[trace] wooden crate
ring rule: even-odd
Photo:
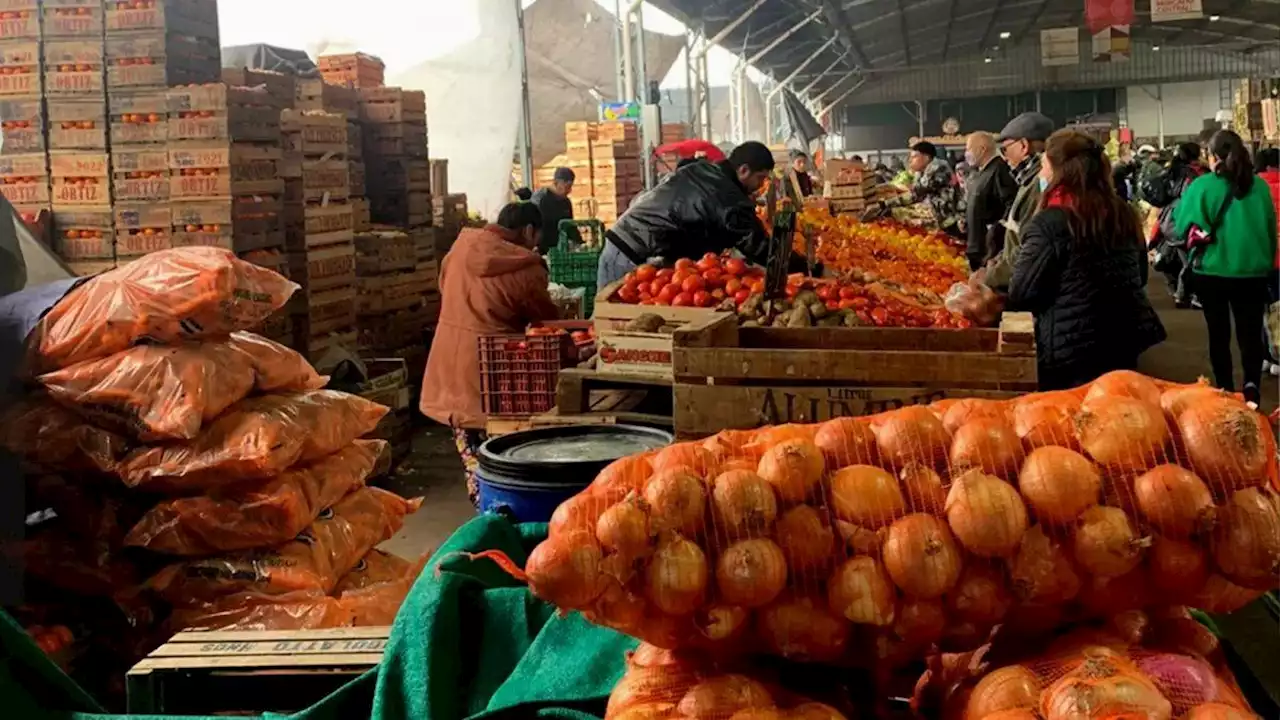
[[[172,172],[170,194],[172,198],[212,198],[244,196],[283,195],[285,182],[279,176],[280,149],[275,147],[214,140],[210,141],[173,141],[168,144],[169,167]]]
[[[245,68],[222,68],[221,75],[222,81],[228,85],[242,87],[262,87],[266,92],[272,104],[283,109],[293,108],[297,97],[297,78],[293,75],[270,71]]]
[[[380,160],[369,167],[372,173],[366,180],[371,192],[380,194],[411,191],[432,193],[431,161],[423,159],[394,158]]]
[[[168,33],[162,30],[113,34],[108,34],[106,39],[107,87],[115,89],[161,89],[176,85],[218,83],[221,77],[220,50],[214,38]]]
[[[352,243],[354,236],[354,219],[351,205],[344,203],[312,203],[304,204],[291,202],[284,206],[284,223],[288,249],[292,252],[304,251],[310,248],[337,244]]]
[[[104,97],[95,99],[78,99],[74,100],[50,99],[47,103],[47,114],[49,126],[49,134],[48,145],[51,150],[92,150],[105,151],[107,147],[107,122],[106,101]]]
[[[412,308],[420,304],[424,296],[438,292],[438,276],[429,269],[393,272],[357,278],[358,302],[358,314],[363,315],[374,315]]]
[[[363,125],[359,122],[347,120],[347,157],[351,160],[361,160],[364,154],[363,147]]]
[[[280,165],[279,175],[285,180],[284,188],[286,202],[316,202],[320,203],[345,201],[349,197],[351,189],[349,166],[345,160],[305,159],[295,154],[286,153]]]
[[[407,90],[396,87],[377,87],[373,88],[363,88],[359,91],[361,114],[361,121],[372,124],[403,124],[420,123],[425,129],[426,117],[426,101],[424,92]]]
[[[116,230],[116,248],[117,258],[130,258],[173,247],[171,209],[167,204],[152,202],[135,203],[117,202],[114,208],[114,226]]]
[[[319,78],[297,78],[295,86],[295,99],[294,108],[298,110],[330,112],[344,115],[348,120],[357,121],[361,119],[359,92],[355,90],[327,83]]]
[[[740,328],[731,314],[713,324],[678,330],[673,335],[673,367],[676,434],[681,438],[700,437],[731,428],[746,429],[768,424],[824,421],[838,416],[871,414],[911,404],[924,404],[948,397],[1009,398],[1038,387],[1032,321],[1026,313],[1007,313],[1000,329],[949,330],[893,328]]]
[[[300,252],[292,252],[288,254],[289,277],[307,291],[311,293],[338,288],[349,288],[356,282],[356,254],[351,242],[343,244],[309,248]]]
[[[111,209],[78,211],[55,209],[53,216],[55,251],[63,260],[76,261],[99,261],[116,259],[115,236]]]
[[[47,154],[10,155],[0,156],[0,191],[13,205],[34,205],[47,206],[50,201],[50,180]]]
[[[166,201],[169,197],[170,189],[169,156],[164,146],[120,146],[113,149],[112,188],[115,201],[133,202],[142,201]]]
[[[0,41],[5,41],[17,39],[38,39],[40,35],[40,21],[38,4],[37,0],[6,0],[0,4]]]
[[[316,291],[305,288],[295,293],[291,301],[296,333],[310,337],[344,331],[356,327],[357,309],[357,290],[349,284]]]
[[[286,278],[290,277],[289,259],[288,255],[278,249],[259,249],[237,253],[240,258],[257,265],[271,270]],[[272,328],[269,337],[284,337],[292,331],[279,326],[288,326],[288,316],[285,312],[270,316],[281,320],[276,327]],[[291,342],[291,338],[287,338],[288,342],[284,344]]]
[[[429,189],[433,196],[443,196],[448,194],[448,159],[429,159],[428,162],[430,181]]]
[[[416,269],[418,260],[417,249],[414,239],[406,233],[388,231],[359,234],[355,236],[356,268],[357,274],[363,276]]]
[[[104,10],[102,0],[45,0],[41,3],[42,9],[41,27],[43,38],[101,38],[104,30]]]
[[[202,85],[172,88],[166,94],[169,115],[168,126],[169,140],[228,140],[279,145],[281,128],[279,110],[271,106],[269,97],[263,88],[230,87],[220,82]]]
[[[385,65],[380,58],[362,53],[323,55],[318,57],[317,65],[325,82],[335,85],[358,89],[383,87],[384,81]]]
[[[216,44],[219,38],[219,33],[216,3],[205,0],[155,0],[145,7],[136,7],[134,3],[106,0],[105,31],[108,38],[117,34],[147,31],[162,31],[181,36],[190,36],[210,39]]]
[[[91,277],[116,268],[117,264],[116,260],[112,259],[107,260],[64,261],[64,264],[74,277]]]
[[[367,198],[356,198],[352,197],[349,201],[352,211],[352,230],[357,233],[369,231],[372,227],[371,213],[370,204]]]
[[[112,89],[107,95],[110,130],[110,137],[113,148],[125,145],[148,144],[162,144],[168,141],[168,111],[166,91],[125,91]]]
[[[170,204],[172,227],[172,239],[174,246],[209,245],[223,247],[239,252],[284,246],[284,238],[281,226],[282,205],[279,197],[265,196],[244,197],[209,200],[194,200],[176,199]]]
[[[16,155],[42,153],[47,150],[45,135],[45,117],[42,102],[38,99],[0,99],[0,135],[3,139],[0,152],[9,155]]]
[[[283,149],[288,153],[293,153],[308,157],[345,158],[348,146],[347,130],[348,122],[342,114],[312,111],[285,110],[280,115],[280,128],[283,135]]]
[[[66,40],[50,41],[43,42],[44,50],[43,92],[49,97],[64,96],[91,96],[100,97],[105,94],[104,71],[104,47],[102,41],[84,40]]]
[[[639,138],[635,138],[627,140],[600,139],[591,144],[591,155],[599,160],[616,159],[631,159],[638,158],[640,154]]]
[[[296,631],[256,631],[180,632],[132,668],[126,675],[127,707],[130,714],[258,714],[266,711],[290,713],[309,707],[380,663],[390,629],[383,627]]]
[[[565,123],[565,138],[566,144],[571,143],[585,143],[589,144],[598,138],[598,123],[585,121],[571,121]]]
[[[635,122],[618,121],[598,122],[596,140],[624,142],[638,138],[638,126]]]
[[[366,171],[366,167],[363,162],[348,161],[349,193],[350,197],[363,197],[366,193],[367,186]]]
[[[51,203],[56,210],[60,207],[83,207],[110,208],[110,156],[103,152],[53,151],[49,153],[51,184]]]
[[[665,377],[672,378],[672,331],[660,332],[638,332],[626,330],[626,325],[642,315],[655,315],[662,318],[667,328],[687,326],[700,327],[729,315],[712,309],[691,307],[645,306],[613,302],[611,299],[622,285],[622,281],[617,281],[600,290],[596,295],[592,317],[600,360],[597,367],[598,372]],[[605,352],[607,347],[612,354]]]
[[[376,223],[394,225],[404,227],[412,227],[432,224],[432,202],[429,192],[409,191],[407,192],[384,195],[371,194],[370,198],[372,219]]]
[[[42,93],[42,66],[41,44],[38,40],[0,41],[0,97],[39,99]]]

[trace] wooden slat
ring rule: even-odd
[[[1000,334],[999,330],[989,329],[955,330],[951,329],[911,328],[757,328],[740,328],[738,346],[745,348],[781,348],[831,350],[907,350],[941,352],[993,352],[997,350]]]
[[[195,657],[161,657],[141,661],[129,671],[130,676],[158,671],[182,669],[191,670],[220,670],[277,668],[288,670],[303,668],[326,668],[337,669],[351,667],[370,667],[381,663],[382,653],[331,653],[311,655],[262,655]]]

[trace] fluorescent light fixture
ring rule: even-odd
[[[1000,33],[999,37],[1002,39],[1008,39],[1011,37],[1011,33],[1007,31],[1005,31]]]
[[[1222,16],[1214,14],[1216,15],[1210,15],[1208,19],[1212,22],[1216,22],[1220,20]]]
[[[985,57],[984,60],[984,62],[989,64],[990,63],[992,62],[992,58],[990,57]]]
[[[1159,52],[1162,46],[1158,45],[1153,45],[1152,48],[1153,52]]]

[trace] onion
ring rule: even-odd
[[[833,471],[850,465],[858,464],[875,465],[878,461],[878,450],[875,434],[865,420],[846,417],[841,417],[822,424],[814,437],[814,443],[822,452],[828,469]]]
[[[801,577],[808,571],[822,570],[830,566],[834,556],[835,546],[835,535],[816,509],[807,505],[798,505],[785,512],[776,523],[775,538],[794,576]]]
[[[726,641],[737,635],[745,626],[749,618],[749,611],[741,607],[728,605],[714,605],[698,614],[697,626],[702,635],[712,641]]]
[[[1196,384],[1174,387],[1164,391],[1160,398],[1160,406],[1170,420],[1175,421],[1192,405],[1201,401],[1215,398],[1230,397],[1229,394],[1205,384]]]
[[[770,447],[775,446],[781,443],[796,440],[800,440],[811,443],[814,439],[819,425],[790,423],[781,425],[761,428],[756,431],[752,443]]]
[[[784,503],[791,504],[802,502],[817,488],[825,472],[825,465],[822,453],[812,442],[800,439],[785,440],[774,446],[763,455],[758,467],[758,474],[771,484],[779,497]]]
[[[1013,708],[983,716],[981,720],[1041,720],[1039,716],[1034,710],[1027,708]]]
[[[915,462],[934,465],[946,459],[949,442],[949,436],[944,426],[926,406],[908,406],[881,416],[875,430],[882,461],[896,468]]]
[[[716,578],[721,598],[727,603],[748,608],[762,607],[773,601],[787,584],[787,565],[781,549],[770,539],[747,539],[733,544],[721,554],[716,569]]]
[[[1015,432],[1027,448],[1032,449],[1043,446],[1054,445],[1075,449],[1080,446],[1075,431],[1074,418],[1080,407],[1080,398],[1073,392],[1061,391],[1029,395],[1019,399],[1014,404],[1012,413]]]
[[[786,716],[787,720],[846,720],[845,716],[833,708],[825,704],[816,702],[807,702],[788,710]]]
[[[957,584],[946,596],[947,606],[956,619],[978,625],[990,626],[1000,622],[1008,612],[1013,600],[1002,573],[998,567],[987,565],[972,560],[966,563]]]
[[[1212,530],[1216,517],[1216,510],[1210,490],[1198,476],[1177,465],[1166,464],[1156,467],[1137,478],[1133,484],[1135,504],[1144,519],[1158,529],[1164,535],[1175,538],[1186,538]]]
[[[626,672],[610,694],[606,711],[606,716],[611,718],[623,710],[658,703],[669,703],[673,704],[679,700],[683,694],[682,689],[696,683],[698,679],[694,672],[680,665],[671,666],[633,667]]]
[[[1018,476],[1019,490],[1032,511],[1041,522],[1062,525],[1072,524],[1083,511],[1097,504],[1103,480],[1093,463],[1080,454],[1065,448],[1048,446],[1036,449],[1029,455]]]
[[[950,463],[954,471],[972,468],[980,469],[990,475],[1005,479],[1016,478],[1024,457],[1024,452],[1020,441],[1013,430],[1004,419],[978,418],[966,423],[957,429],[951,446]]]
[[[652,472],[657,473],[681,469],[692,473],[702,478],[714,477],[717,472],[717,463],[715,455],[697,443],[679,443],[659,450],[651,459]]]
[[[1092,459],[1102,465],[1122,470],[1143,471],[1163,462],[1165,447],[1170,439],[1169,429],[1156,405],[1127,397],[1103,395],[1084,402],[1075,419],[1077,433],[1082,447]]]
[[[832,505],[837,518],[872,529],[886,526],[906,513],[906,504],[902,491],[893,475],[878,467],[865,465],[855,465],[838,470],[831,478]]]
[[[1187,597],[1197,592],[1204,586],[1210,572],[1206,555],[1200,546],[1188,541],[1160,536],[1156,536],[1148,552],[1148,561],[1151,571],[1151,580],[1157,589],[1168,594],[1172,597]]]
[[[896,593],[882,566],[874,559],[866,556],[851,558],[843,563],[835,570],[828,583],[828,603],[831,610],[854,623],[882,626],[893,622],[895,613]]]
[[[712,678],[699,683],[690,689],[679,702],[678,709],[682,716],[691,720],[721,720],[740,710],[772,707],[774,703],[772,696],[762,684],[743,675],[731,674]]]
[[[617,581],[607,579],[603,593],[595,600],[591,611],[583,610],[583,615],[593,622],[629,633],[638,631],[642,626],[647,609],[644,599],[634,594]]]
[[[699,546],[677,534],[672,534],[661,541],[646,570],[646,597],[662,612],[677,616],[690,614],[702,604],[706,594],[708,578],[708,569],[705,555]]]
[[[1136,399],[1154,406],[1159,406],[1161,401],[1161,392],[1155,383],[1149,378],[1137,372],[1126,370],[1118,370],[1104,374],[1091,383],[1085,398],[1086,402],[1095,398],[1103,396],[1124,397]]]
[[[1146,636],[1151,624],[1150,616],[1141,610],[1133,609],[1118,613],[1107,620],[1107,628],[1115,631],[1122,639],[1132,645],[1141,645]]]
[[[625,492],[638,491],[642,490],[646,481],[653,471],[648,454],[641,454],[621,458],[611,463],[598,473],[595,480],[591,486],[591,490],[616,490],[621,489]]]
[[[639,498],[633,496],[607,509],[600,517],[595,529],[596,537],[602,547],[607,551],[616,552],[624,557],[632,559],[645,557],[653,549],[655,538],[650,529],[649,518]]]
[[[827,607],[827,603],[807,596],[800,596],[782,599],[759,611],[757,621],[758,634],[768,648],[777,654],[795,660],[821,662],[834,661],[842,656],[847,646],[851,625],[847,620],[831,612]]]
[[[1116,577],[1129,572],[1141,563],[1146,547],[1150,545],[1150,538],[1140,537],[1127,515],[1122,509],[1108,506],[1095,506],[1081,514],[1074,535],[1073,558],[1087,573],[1103,577]]]
[[[1248,488],[1234,493],[1223,508],[1220,517],[1220,522],[1213,537],[1212,554],[1219,571],[1232,582],[1243,587],[1259,590],[1273,590],[1280,584],[1280,513],[1274,497],[1259,488]]]
[[[693,615],[674,616],[666,614],[651,607],[639,631],[635,633],[636,637],[658,647],[669,649],[677,649],[687,647],[696,637],[697,629],[693,622]]]
[[[703,524],[706,505],[706,490],[702,480],[687,469],[657,471],[649,480],[644,489],[644,499],[649,507],[652,528],[655,532],[676,531],[690,535],[696,534]]]
[[[675,711],[676,707],[674,703],[657,702],[631,706],[624,709],[615,714],[606,713],[607,720],[668,720]]]
[[[1049,687],[1040,696],[1040,710],[1045,720],[1075,720],[1121,716],[1140,717],[1146,720],[1171,720],[1172,704],[1159,692],[1158,688],[1128,661],[1111,650],[1094,647],[1085,650],[1085,660],[1075,669]]]
[[[1112,617],[1124,612],[1144,608],[1151,600],[1149,576],[1144,567],[1140,566],[1123,575],[1111,577],[1093,575],[1087,577],[1080,595],[1080,602],[1088,612],[1097,617]]]
[[[836,531],[840,538],[844,549],[849,555],[865,555],[879,559],[881,555],[880,549],[883,543],[883,537],[886,533],[886,528],[874,531],[840,520],[835,520]]]
[[[723,473],[715,479],[712,489],[712,503],[717,529],[732,538],[771,533],[778,512],[777,503],[772,486],[753,471],[735,470]]]
[[[939,516],[943,515],[946,501],[946,491],[943,487],[941,479],[937,472],[930,467],[914,463],[906,466],[899,473],[900,486],[906,497],[909,512],[924,512]]]
[[[676,665],[682,663],[682,658],[678,652],[657,647],[642,641],[628,656],[628,665],[632,667],[652,667]]]
[[[1274,454],[1274,440],[1262,416],[1233,398],[1211,398],[1192,403],[1178,418],[1177,424],[1192,468],[1214,489],[1225,494],[1236,489],[1262,484],[1265,480],[1268,462]]]
[[[1102,478],[1103,494],[1103,500],[1102,504],[1120,508],[1133,517],[1137,518],[1143,516],[1137,506],[1134,487],[1136,476],[1131,473],[1115,471],[1104,471]]]
[[[1174,713],[1182,713],[1197,705],[1218,699],[1216,676],[1212,667],[1202,660],[1183,655],[1168,653],[1140,656],[1136,660],[1138,667],[1150,678],[1166,697],[1172,700]]]
[[[530,553],[525,568],[531,590],[536,596],[562,608],[579,609],[588,607],[604,590],[604,578],[600,571],[602,556],[601,550],[589,532],[574,531],[549,538],[541,543]]]
[[[1021,543],[1009,566],[1011,583],[1015,595],[1022,600],[1033,603],[1058,604],[1067,602],[1075,598],[1080,590],[1081,580],[1067,554],[1058,543],[1045,534],[1041,526],[1037,525],[1030,528],[1024,535]]]
[[[966,710],[966,717],[975,720],[984,720],[993,714],[1001,711],[1024,708],[1035,708],[1041,692],[1041,683],[1036,674],[1023,665],[1010,665],[995,670],[984,677],[978,682],[970,696]]]
[[[941,418],[944,427],[948,433],[954,434],[964,425],[969,422],[979,420],[987,420],[1002,423],[1008,423],[1008,416],[1005,403],[998,401],[974,398],[965,398],[957,401],[947,407]]]
[[[790,720],[790,715],[784,716],[781,711],[776,708],[771,707],[767,708],[757,708],[741,710],[733,714],[728,720]]]
[[[920,599],[938,598],[955,586],[960,576],[962,559],[951,532],[944,522],[928,514],[918,513],[900,519],[889,528],[882,551],[884,565],[894,583],[907,595]]]
[[[1221,575],[1214,573],[1209,575],[1203,587],[1187,600],[1187,604],[1210,613],[1224,614],[1234,612],[1251,603],[1263,594],[1263,591],[1242,587],[1233,583]]]
[[[1013,486],[997,478],[972,469],[954,481],[947,498],[946,513],[949,526],[966,550],[981,557],[998,557],[1010,555],[1017,548],[1028,525],[1026,510],[1021,497]]]
[[[553,513],[549,521],[548,531],[551,536],[582,530],[594,532],[599,519],[605,510],[614,503],[605,500],[601,495],[588,491],[569,498],[560,504]]]
[[[1182,720],[1257,720],[1257,716],[1250,712],[1226,703],[1206,703],[1193,708],[1179,719]]]
[[[948,624],[942,602],[934,600],[906,599],[902,603],[893,626],[893,634],[915,653],[940,641]]]

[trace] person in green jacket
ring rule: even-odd
[[[1275,271],[1277,252],[1277,216],[1268,185],[1254,174],[1249,154],[1239,135],[1225,129],[1216,133],[1209,142],[1209,165],[1212,172],[1197,179],[1189,185],[1175,211],[1175,227],[1178,238],[1190,238],[1193,232],[1203,232],[1213,241],[1192,248],[1190,256],[1196,291],[1203,308],[1209,335],[1209,355],[1216,383],[1223,390],[1234,391],[1231,328],[1233,315],[1237,342],[1240,348],[1244,379],[1243,394],[1247,402],[1259,403],[1263,358],[1262,327],[1268,300],[1268,280]]]

